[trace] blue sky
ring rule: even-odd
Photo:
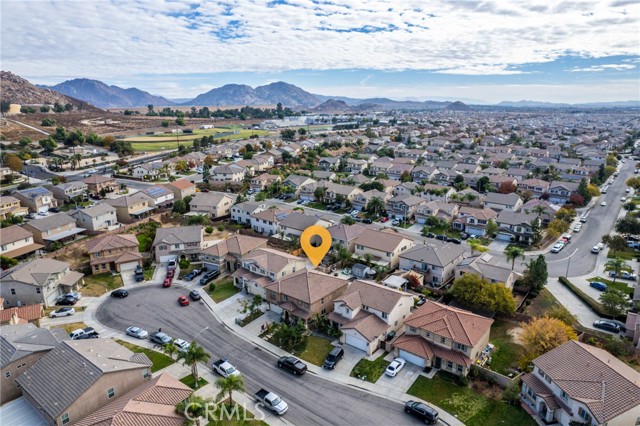
[[[224,2],[138,1],[15,1],[2,1],[1,28],[1,66],[36,83],[53,84],[72,78],[92,78],[123,87],[135,87],[171,98],[188,98],[228,83],[248,84],[253,87],[275,81],[287,81],[313,93],[358,97],[388,97],[396,99],[470,99],[487,102],[522,99],[561,102],[640,100],[640,2],[628,0],[582,0],[558,2],[543,0],[478,1],[472,0],[413,1],[349,0],[229,0]]]

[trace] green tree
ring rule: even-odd
[[[176,405],[175,411],[178,415],[186,417],[184,424],[186,426],[201,426],[201,418],[209,419],[210,418],[215,419],[215,413],[210,410],[214,407],[215,403],[209,399],[205,399],[192,393],[188,398]],[[213,424],[214,422],[209,423]]]
[[[524,254],[524,250],[516,246],[508,246],[504,251],[504,253],[508,261],[512,261],[512,269],[513,271],[515,265],[515,261],[518,257],[523,259],[525,258]]]
[[[640,178],[638,177],[632,177],[628,179],[627,179],[625,183],[627,186],[631,187],[636,190],[640,189]]]
[[[605,271],[611,271],[615,273],[613,277],[614,284],[616,280],[620,276],[622,272],[632,272],[633,269],[621,258],[612,259],[605,263]]]
[[[627,249],[627,242],[625,238],[621,235],[606,235],[602,236],[602,243],[608,245],[611,251],[619,251]]]
[[[496,223],[493,219],[491,219],[487,222],[486,229],[486,234],[488,237],[492,237],[497,233],[499,228],[498,227]]]
[[[326,187],[322,186],[318,187],[314,190],[314,198],[315,198],[317,202],[323,202],[324,200],[327,189]]]
[[[170,125],[170,121],[168,120],[162,120],[161,125],[163,126],[161,127],[168,128]]]
[[[383,200],[379,197],[372,197],[368,204],[367,205],[367,211],[372,214],[377,216],[379,213],[385,210],[385,204]]]
[[[299,320],[295,324],[291,325],[284,322],[275,326],[276,328],[273,334],[273,338],[281,348],[287,352],[301,352],[306,348],[308,332],[303,322]]]
[[[471,249],[471,254],[473,255],[476,251],[482,253],[488,251],[488,247],[484,246],[480,241],[476,239],[471,239],[473,240],[467,240],[467,244]]]
[[[548,269],[546,261],[544,255],[540,254],[537,258],[531,261],[528,270],[528,274],[524,275],[531,281],[532,288],[540,291],[544,286],[547,282],[548,278]]]
[[[176,117],[175,123],[180,126],[186,126],[186,123],[184,118],[182,117],[178,117],[177,119]]]
[[[21,172],[23,169],[23,160],[20,159],[17,155],[9,153],[7,153],[4,157],[4,158],[3,162],[5,166],[16,172]]]
[[[475,274],[466,273],[461,277],[455,280],[454,284],[450,292],[451,296],[463,305],[505,314],[509,315],[515,313],[515,303],[509,289],[502,283],[491,283],[480,276]]]
[[[344,215],[342,219],[341,218],[341,223],[347,225],[352,225],[356,223],[355,219],[349,215]]]
[[[584,178],[581,180],[577,189],[577,193],[583,197],[585,206],[591,200],[592,196],[589,190],[587,180]]]
[[[0,256],[0,266],[2,270],[5,270],[10,268],[18,264],[18,260],[4,256]]]
[[[477,187],[477,191],[481,193],[482,193],[487,191],[490,184],[490,180],[488,176],[484,176],[479,179],[478,178]]]
[[[58,146],[54,139],[49,136],[45,139],[43,139],[38,142],[39,144],[47,154],[51,154]]]
[[[205,351],[204,348],[197,344],[195,340],[191,342],[191,343],[187,351],[178,353],[177,360],[181,360],[183,365],[191,367],[192,374],[194,379],[196,388],[197,388],[199,379],[197,366],[199,362],[207,363],[210,358],[210,354]]]
[[[245,390],[244,383],[244,378],[240,375],[232,375],[228,377],[223,377],[219,378],[216,382],[216,388],[220,390],[220,391],[216,397],[216,401],[220,401],[224,399],[227,394],[228,396],[230,405],[233,405],[233,391],[242,392]]]
[[[42,120],[41,125],[47,127],[51,127],[55,126],[56,122],[56,120],[52,118],[46,118]]]
[[[167,344],[163,347],[163,353],[173,359],[174,355],[178,353],[178,349],[174,344],[173,340]]]
[[[409,171],[406,170],[401,173],[400,180],[402,182],[410,182],[413,180]]]
[[[613,288],[609,288],[600,295],[599,300],[603,307],[605,311],[609,314],[613,316],[617,316],[621,315],[625,313],[629,306],[629,302],[628,295],[621,291],[617,289]]]

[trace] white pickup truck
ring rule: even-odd
[[[265,389],[260,389],[255,395],[256,401],[270,411],[278,415],[282,415],[286,413],[288,409],[288,404],[281,399],[278,395]]]
[[[240,375],[240,372],[230,363],[225,359],[221,359],[212,363],[212,371],[224,377],[227,378],[231,376]]]

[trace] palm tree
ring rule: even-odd
[[[546,212],[546,208],[542,205],[538,205],[533,208],[533,212],[537,214],[538,218],[539,217]]]
[[[244,380],[242,376],[238,375],[232,375],[226,378],[222,377],[216,381],[216,386],[220,391],[216,398],[216,401],[221,401],[227,393],[229,397],[229,402],[232,407],[233,405],[233,401],[232,397],[233,391],[244,392]]]
[[[481,242],[475,239],[471,240],[468,240],[467,243],[471,249],[472,256],[476,251],[477,251],[481,253],[488,251],[488,247],[484,246]]]
[[[371,213],[375,215],[379,212],[384,210],[385,209],[385,205],[383,200],[379,197],[373,197],[369,202],[367,206],[367,210]]]
[[[524,254],[524,250],[516,246],[508,246],[504,252],[504,253],[507,259],[512,261],[512,270],[514,269],[515,261],[518,257],[525,258]]]
[[[370,268],[373,263],[373,255],[372,255],[369,253],[365,253],[365,254],[362,259],[365,264]]]
[[[163,349],[163,353],[173,359],[173,355],[177,353],[178,351],[177,347],[173,344],[173,339],[172,341],[165,345]]]
[[[614,284],[616,280],[622,272],[631,272],[633,268],[626,264],[626,263],[623,259],[619,258],[614,259],[610,260],[605,264],[605,271],[612,271],[616,274],[613,277]]]
[[[187,417],[184,424],[187,426],[195,425],[200,426],[201,417],[209,418],[212,413],[207,413],[209,406],[214,406],[213,401],[212,401],[193,394],[186,399],[182,401],[175,406],[175,412],[180,415]]]
[[[194,339],[186,352],[179,352],[178,355],[177,360],[182,360],[182,364],[191,367],[192,373],[194,380],[196,388],[197,388],[199,379],[197,365],[200,361],[206,363],[210,358],[210,354],[205,351],[203,347],[199,346]]]

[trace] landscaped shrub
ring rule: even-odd
[[[573,284],[565,277],[559,277],[559,281],[595,312],[600,316],[604,317],[608,317],[612,316],[606,312],[601,304],[593,299],[587,295]],[[626,321],[626,316],[619,316],[614,318],[622,321]]]

